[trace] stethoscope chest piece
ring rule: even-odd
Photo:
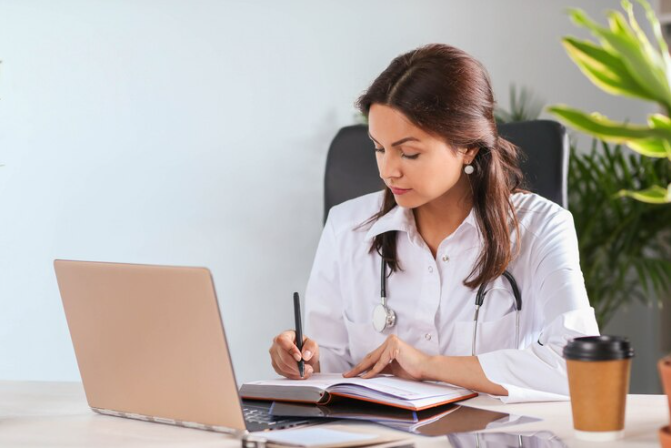
[[[382,333],[385,329],[393,327],[396,323],[396,313],[386,305],[386,263],[383,257],[381,257],[381,279],[380,302],[373,310],[372,321],[374,329],[378,332]]]
[[[393,327],[396,322],[396,313],[391,309],[381,303],[374,307],[372,319],[373,325],[375,330],[379,332],[383,332],[387,328]]]

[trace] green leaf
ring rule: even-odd
[[[649,284],[647,275],[640,263],[633,262],[632,264],[637,274],[639,283],[643,290],[644,294],[649,294]]]
[[[671,286],[671,261],[663,259],[657,258],[649,258],[648,260],[651,265],[652,269],[656,271],[660,280],[660,289],[657,291],[660,295],[666,292]]]
[[[669,75],[671,75],[671,57],[669,53],[668,47],[664,38],[660,24],[653,10],[648,2],[644,0],[638,0],[638,2],[644,9],[659,48],[657,51],[648,40],[647,37],[638,24],[635,17],[631,3],[627,0],[623,0],[623,6],[629,17],[630,22],[641,42],[643,42],[646,52],[662,59],[657,63],[663,67],[667,78],[667,83],[671,82]]]
[[[671,129],[671,118],[661,114],[657,113],[648,116],[648,122],[652,128],[653,127],[664,128]]]
[[[579,130],[606,141],[617,143],[624,143],[635,151],[646,156],[659,158],[666,157],[671,160],[671,126],[656,126],[650,127],[614,122],[599,114],[595,113],[590,114],[562,105],[549,106],[548,111],[558,116],[562,121]],[[650,119],[659,120],[659,117]]]
[[[515,84],[511,84],[510,89],[510,111],[506,110],[500,107],[496,107],[494,112],[497,123],[506,123],[524,121],[528,121],[538,119],[543,109],[543,102],[535,99],[530,91],[526,88],[522,87],[518,94]]]
[[[671,132],[671,119],[668,117],[661,114],[652,114],[648,116],[648,123],[652,129],[653,128]],[[663,140],[663,145],[667,152],[667,156],[671,161],[671,135],[669,138]]]
[[[631,30],[621,12],[613,11],[609,14],[609,21],[615,36],[603,36],[615,49],[619,50],[622,59],[632,75],[642,83],[647,82],[650,90],[654,92],[664,93],[667,99],[665,103],[669,104],[668,99],[671,92],[666,74],[666,67],[660,54],[656,52],[642,31],[638,34]],[[640,29],[634,19],[633,27]]]
[[[660,55],[661,53],[666,68],[667,78],[667,82],[671,82],[668,77],[671,75],[671,56],[669,52],[668,46],[663,35],[660,23],[656,16],[654,11],[648,2],[644,0],[638,0],[638,2],[644,9],[646,13],[646,16],[650,24],[659,47]]]
[[[594,32],[608,32],[608,29],[601,26],[596,22],[591,19],[582,9],[578,8],[569,8],[568,11],[569,16],[573,22],[577,25],[588,29]]]
[[[646,139],[627,141],[626,144],[633,150],[645,156],[659,158],[668,157],[671,161],[671,146],[667,139]]]
[[[570,37],[565,37],[562,42],[568,54],[585,75],[598,87],[607,92],[616,95],[620,95],[649,100],[656,101],[657,97],[648,92],[646,88],[639,85],[636,79],[631,76],[622,61],[616,56],[588,41],[583,41]]]
[[[547,108],[548,111],[558,116],[563,121],[581,131],[586,132],[596,137],[617,143],[621,142],[625,143],[631,139],[646,139],[658,137],[671,137],[671,131],[667,131],[666,129],[652,128],[646,126],[625,124],[612,121],[600,114],[596,113],[588,114],[579,110],[563,105],[555,105]]]
[[[660,54],[658,54],[648,39],[646,34],[641,28],[635,16],[632,3],[628,0],[624,0],[620,3],[625,11],[626,11],[631,27],[636,38],[640,43],[644,50],[657,65],[661,65]]]
[[[617,12],[610,12],[609,17],[611,29],[605,28],[590,19],[581,9],[571,9],[570,14],[572,19],[577,25],[589,29],[594,36],[598,38],[605,50],[613,54],[617,54],[627,70],[630,76],[636,80],[638,85],[659,102],[665,105],[666,109],[671,109],[671,90],[666,72],[666,66],[660,63],[661,58],[654,53],[650,54],[644,50],[644,46],[630,29],[621,13]]]
[[[644,190],[638,191],[620,190],[619,195],[623,197],[627,196],[635,199],[639,201],[651,204],[662,204],[671,203],[671,182],[668,187],[664,188],[656,185]]]

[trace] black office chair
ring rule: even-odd
[[[498,125],[499,135],[521,148],[523,154],[521,166],[525,179],[524,188],[553,201],[563,207],[567,207],[567,184],[569,145],[565,127],[556,122],[547,119]],[[377,169],[373,142],[368,138],[366,125],[354,125],[342,128],[333,139],[327,157],[325,181],[324,222],[332,206],[362,195],[381,190],[384,186]]]

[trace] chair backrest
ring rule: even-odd
[[[566,129],[559,123],[547,119],[498,125],[498,131],[500,136],[521,148],[523,154],[521,165],[525,178],[524,188],[555,202],[563,207],[567,207],[567,180],[569,147]],[[327,158],[325,180],[324,222],[331,207],[359,196],[381,190],[384,186],[377,169],[373,142],[368,138],[366,125],[354,125],[342,128],[332,141]]]

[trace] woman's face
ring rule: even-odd
[[[460,193],[469,188],[467,175],[463,173],[463,167],[475,157],[477,150],[454,150],[442,140],[424,131],[410,122],[404,114],[388,106],[373,103],[369,111],[369,134],[376,147],[376,157],[380,176],[391,190],[400,206],[407,208],[419,207],[447,194]]]

